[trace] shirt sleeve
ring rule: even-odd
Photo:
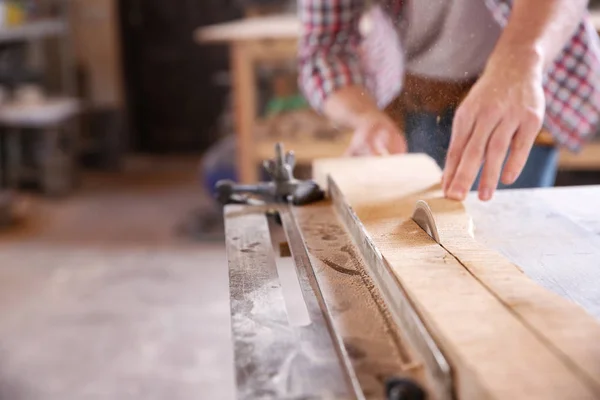
[[[360,53],[361,34],[359,28],[360,19],[364,10],[364,0],[299,0],[299,15],[302,29],[299,44],[299,86],[310,105],[318,111],[322,111],[323,104],[327,97],[341,87],[352,85],[361,85],[366,87],[367,81],[362,67]]]

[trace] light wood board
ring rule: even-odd
[[[393,269],[400,282],[410,294],[423,318],[450,360],[456,375],[456,389],[460,399],[502,398],[576,399],[600,398],[600,324],[577,305],[537,285],[504,257],[477,242],[472,235],[472,224],[461,203],[444,200],[439,187],[441,172],[433,160],[422,154],[386,157],[320,160],[314,163],[314,178],[325,186],[328,174],[332,177]],[[416,200],[427,200],[434,213],[441,237],[441,245],[437,244],[410,219]]]
[[[288,15],[283,14],[270,16],[247,18],[225,23],[212,25],[198,29],[195,33],[195,37],[198,42],[203,43],[217,42],[218,43],[236,41],[280,39],[297,39],[301,33],[301,25],[297,16],[292,14]]]

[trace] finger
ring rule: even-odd
[[[388,135],[386,130],[378,127],[372,130],[368,137],[367,142],[370,152],[370,154],[379,156],[380,155],[388,155]]]
[[[393,132],[391,133],[390,148],[390,152],[393,154],[402,154],[407,152],[407,145],[406,140],[403,134],[399,132]]]
[[[386,145],[383,141],[379,140],[376,140],[374,143],[375,154],[378,155],[388,155],[390,154]]]
[[[403,140],[403,136],[395,129],[382,128],[378,131],[375,142],[377,149],[381,155],[386,155],[402,153],[406,150],[405,149]]]
[[[359,155],[359,151],[357,147],[351,143],[347,148],[344,153],[344,156],[349,157],[354,157]]]
[[[448,185],[447,197],[456,200],[463,201],[472,186],[477,174],[481,167],[489,139],[491,134],[501,120],[492,113],[482,113],[475,124],[475,128],[466,145],[455,173]]]
[[[513,138],[510,147],[510,152],[502,174],[502,182],[506,185],[510,185],[515,182],[523,170],[535,141],[535,139],[541,128],[541,119],[529,117],[524,123],[522,123]]]
[[[350,157],[354,157],[366,154],[368,151],[368,146],[366,143],[366,133],[362,130],[357,130],[353,135],[350,143],[345,153],[345,155]]]
[[[456,112],[453,122],[451,138],[445,164],[444,171],[442,178],[442,187],[445,193],[447,192],[450,183],[453,179],[459,164],[461,155],[473,130],[475,120],[472,113],[462,106]]]
[[[498,184],[503,164],[507,154],[512,139],[519,127],[518,120],[503,120],[492,133],[487,146],[485,157],[485,162],[481,177],[479,188],[479,198],[483,201],[487,201],[491,199]]]

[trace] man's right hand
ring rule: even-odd
[[[340,89],[334,93],[326,100],[324,108],[325,114],[335,123],[354,131],[353,137],[346,154],[350,156],[361,156],[405,153],[407,149],[406,141],[398,126],[394,122],[385,112],[379,110],[375,102],[361,86],[349,86]]]
[[[347,156],[367,156],[378,155],[399,154],[407,152],[407,144],[404,136],[394,122],[388,115],[381,111],[377,110],[360,116],[357,121],[351,142],[346,152]]]

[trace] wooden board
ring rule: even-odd
[[[195,33],[195,37],[198,42],[205,43],[215,42],[220,43],[234,41],[262,40],[277,39],[297,39],[301,33],[301,25],[297,15],[275,15],[273,16],[268,16],[243,19],[236,21],[213,25],[197,29]]]
[[[338,140],[332,140],[314,139],[307,134],[305,138],[301,138],[296,140],[286,140],[283,142],[286,149],[293,150],[298,164],[309,164],[316,159],[328,157],[343,157],[351,138],[347,135],[339,137]],[[274,140],[263,140],[256,143],[255,160],[265,160],[273,158],[275,144],[280,141]]]
[[[600,398],[600,344],[600,324],[578,306],[537,285],[506,259],[475,241],[471,234],[471,221],[461,204],[443,199],[439,186],[441,172],[433,160],[423,155],[406,155],[393,157],[320,160],[314,163],[314,179],[325,185],[328,174],[332,177],[393,269],[401,283],[413,298],[418,309],[454,367],[459,398],[469,399],[490,398]],[[426,199],[434,212],[441,236],[442,246],[434,242],[409,218],[418,199]]]

